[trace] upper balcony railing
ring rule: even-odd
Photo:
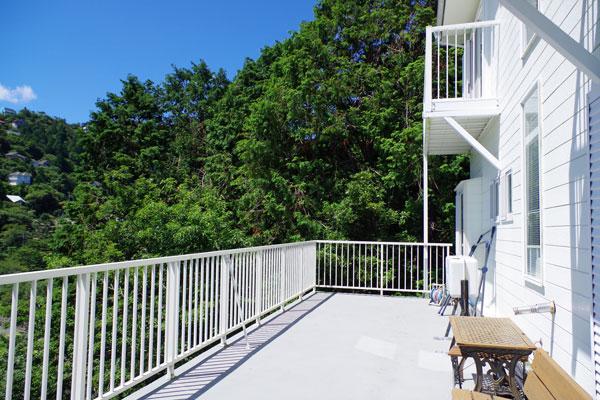
[[[497,90],[498,54],[499,23],[495,21],[484,21],[471,23],[430,27],[426,27],[426,43],[424,89],[424,113],[429,114],[438,113],[443,116],[466,115],[492,111],[498,107]]]
[[[444,283],[443,260],[450,253],[450,244],[437,244],[323,241],[313,241],[76,267],[0,276],[0,354],[6,355],[0,361],[0,391],[5,391],[5,398],[109,399],[163,372],[173,376],[175,365],[240,331],[288,303],[319,287],[389,292],[425,293],[432,283]]]

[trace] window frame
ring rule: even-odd
[[[513,200],[514,196],[513,187],[513,176],[512,169],[508,168],[502,175],[501,187],[502,193],[501,217],[504,222],[509,223],[513,221]]]
[[[489,185],[490,193],[489,200],[490,198],[489,211],[489,217],[492,224],[496,224],[501,221],[500,186],[500,176],[496,176],[491,180]]]
[[[522,169],[522,216],[523,260],[523,268],[522,272],[525,281],[535,284],[537,286],[543,287],[545,274],[544,257],[543,208],[543,172],[542,141],[543,132],[542,121],[542,87],[541,83],[538,79],[529,89],[520,101],[521,111]],[[539,270],[539,276],[534,276],[528,273],[528,245],[527,241],[528,233],[528,188],[527,177],[528,173],[527,164],[526,121],[525,110],[525,103],[537,90],[537,110],[538,130],[537,134],[538,146],[538,157],[539,179],[538,183],[539,197],[539,239],[540,245]]]
[[[539,37],[535,31],[529,40],[527,40],[527,26],[523,21],[521,24],[521,59],[526,59],[529,55],[535,46]],[[540,0],[535,0],[536,4],[535,7],[539,12],[540,8]]]

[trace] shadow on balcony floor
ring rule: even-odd
[[[450,362],[446,354],[449,342],[437,338],[443,335],[447,318],[438,317],[424,299],[324,293],[318,292],[249,333],[250,350],[246,349],[243,337],[207,356],[177,378],[140,396],[141,392],[134,398],[153,399],[233,399],[238,398],[267,400],[274,399],[446,399],[450,398],[451,378]]]

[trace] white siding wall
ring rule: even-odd
[[[544,41],[539,41],[525,59],[521,59],[521,22],[493,0],[486,3],[484,13],[487,18],[501,20],[500,47],[499,86],[502,112],[500,116],[490,122],[480,140],[489,149],[499,157],[505,171],[511,168],[513,175],[513,211],[512,221],[499,224],[489,284],[496,283],[495,293],[488,298],[488,310],[498,315],[513,316],[512,307],[555,300],[558,310],[553,324],[549,313],[513,317],[533,341],[540,341],[566,371],[591,393],[594,387],[590,332],[591,294],[591,278],[589,182],[586,98],[591,85],[585,76]],[[544,281],[542,286],[531,284],[524,279],[524,258],[522,144],[522,116],[520,103],[536,82],[540,82],[541,114],[541,167],[543,258]],[[599,51],[597,26],[592,26],[598,19],[598,0],[540,0],[540,8],[543,13],[588,49]],[[498,173],[483,159],[474,152],[471,163],[471,177],[484,177],[484,199],[489,197],[489,183]],[[489,219],[489,210],[485,209],[483,217]]]

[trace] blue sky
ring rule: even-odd
[[[97,99],[120,89],[120,80],[132,73],[143,79],[161,81],[165,74],[171,71],[171,65],[189,66],[190,62],[204,59],[213,70],[223,67],[231,79],[242,65],[246,57],[257,58],[262,47],[284,39],[304,21],[312,20],[315,0],[223,0],[219,1],[193,0],[144,1],[116,0],[37,1],[5,1],[2,7],[0,70],[0,107],[27,108],[63,118],[70,122],[85,122]]]

